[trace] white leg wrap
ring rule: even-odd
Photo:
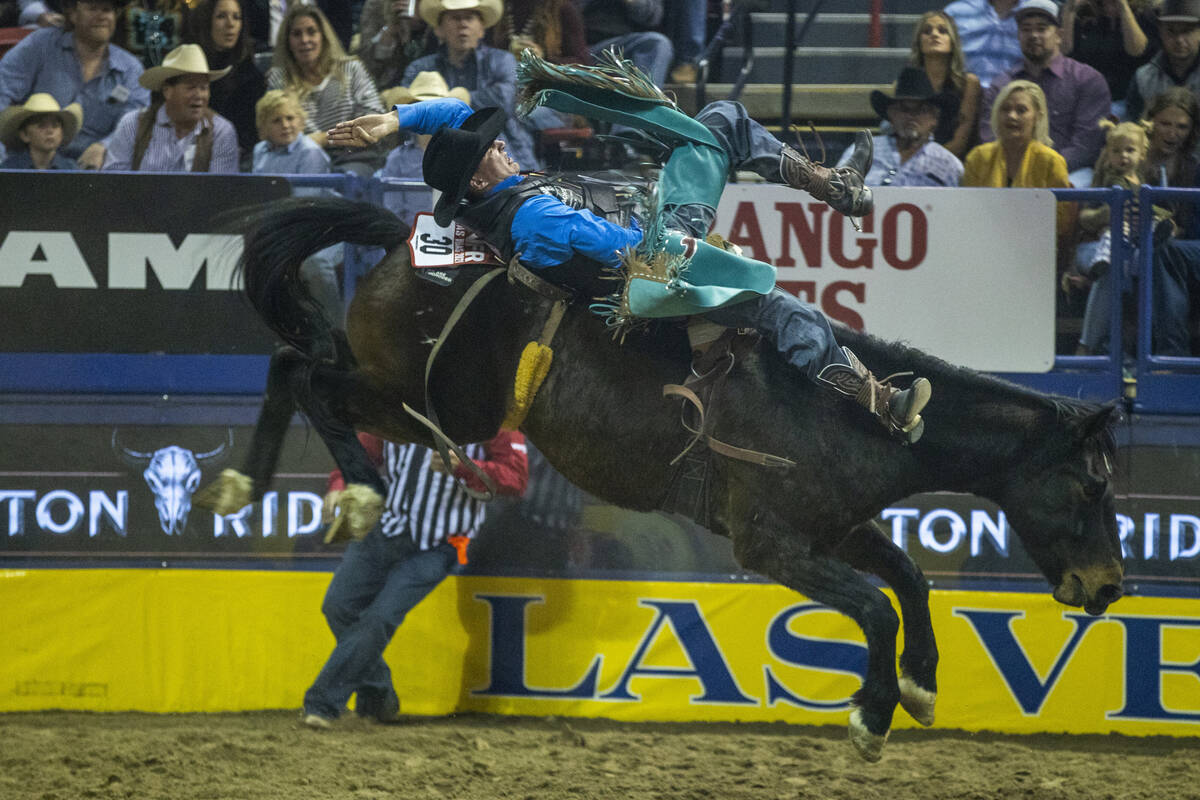
[[[883,747],[888,737],[888,733],[878,735],[870,732],[862,720],[862,713],[860,708],[855,707],[850,716],[848,729],[849,739],[861,757],[868,762],[876,762],[880,760]]]
[[[382,515],[383,507],[383,498],[371,486],[362,484],[349,484],[343,492],[337,506],[339,514],[326,532],[325,543],[349,539],[357,541],[362,540],[378,522]]]
[[[252,501],[253,482],[251,478],[233,469],[224,469],[217,479],[195,493],[192,502],[195,507],[207,509],[220,517],[238,512]]]
[[[899,679],[899,686],[901,694],[900,704],[913,719],[923,726],[927,727],[933,724],[935,716],[936,693],[919,687],[909,676],[902,675]]]

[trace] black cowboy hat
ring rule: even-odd
[[[65,14],[67,9],[77,4],[78,0],[45,0],[45,6],[52,12]],[[110,0],[112,4],[119,12],[122,7],[128,4],[132,0]]]
[[[939,109],[944,109],[951,98],[942,93],[935,93],[927,75],[923,69],[916,67],[905,67],[898,77],[894,93],[890,96],[878,90],[871,91],[870,104],[880,118],[886,119],[888,109],[893,102],[900,100],[915,100],[929,103]]]
[[[434,134],[426,147],[422,165],[425,182],[442,193],[434,208],[435,222],[445,227],[452,221],[460,205],[464,204],[470,181],[487,151],[503,128],[508,115],[500,108],[490,107],[477,110],[457,128],[445,127]]]
[[[1157,19],[1162,22],[1188,22],[1195,23],[1200,22],[1200,0],[1166,0],[1157,10]]]

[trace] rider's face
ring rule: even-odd
[[[485,153],[471,180],[471,189],[478,193],[484,192],[508,178],[519,173],[520,169],[519,165],[508,154],[504,143],[497,138]]]

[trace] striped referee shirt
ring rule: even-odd
[[[484,488],[467,468],[460,465],[453,476],[429,468],[435,451],[413,444],[401,445],[359,433],[359,438],[378,468],[386,486],[385,508],[380,523],[383,535],[390,537],[407,534],[424,550],[435,547],[451,535],[475,536],[485,517],[485,504],[469,496],[462,486],[464,482],[476,489]],[[494,480],[499,495],[522,495],[528,482],[527,448],[522,433],[504,432],[482,444],[471,444],[464,447],[466,454]],[[331,476],[330,489],[343,488],[340,472]]]

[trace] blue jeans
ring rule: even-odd
[[[363,540],[349,545],[325,595],[321,609],[338,643],[303,699],[305,712],[331,719],[339,716],[353,693],[359,692],[358,711],[374,711],[388,707],[395,708],[396,698],[389,669],[381,656],[408,612],[443,580],[456,560],[455,549],[446,542],[422,552],[406,533],[391,537],[384,537],[378,524]],[[364,709],[365,698],[372,707]]]
[[[847,364],[824,313],[776,287],[771,293],[706,313],[704,318],[727,327],[753,328],[759,331],[788,362],[814,380],[822,369],[830,363]],[[728,157],[731,169],[752,170],[772,183],[785,183],[780,171],[782,143],[760,124],[751,118],[740,103],[722,100],[706,106],[694,117],[711,131]],[[694,236],[704,238],[715,217],[715,210],[705,205],[689,204],[669,209],[674,223]]]
[[[665,29],[673,42],[676,61],[695,64],[704,50],[706,34],[706,19],[707,3],[703,0],[667,0],[665,11]]]
[[[730,170],[752,170],[771,183],[785,183],[780,170],[783,144],[758,122],[750,118],[744,106],[736,101],[721,100],[709,103],[694,116],[695,120],[702,123],[713,135],[728,158]],[[665,198],[665,212],[673,217],[672,226],[702,239],[715,221],[716,207],[707,204],[695,203],[676,205],[671,202],[671,198]],[[665,168],[695,174],[686,160],[688,156],[687,151],[677,150]],[[717,196],[724,187],[724,175],[720,187],[702,187],[710,191],[695,191],[698,196],[710,195]]]
[[[1158,355],[1191,356],[1188,317],[1192,291],[1200,289],[1200,241],[1172,239],[1155,248],[1153,260],[1153,286],[1152,309],[1153,352]]]
[[[832,363],[847,364],[827,319],[821,311],[776,287],[769,294],[707,312],[703,318],[727,327],[757,329],[788,363],[800,370],[811,380],[815,381],[822,368]]]
[[[661,87],[665,82],[674,54],[674,49],[670,40],[658,32],[646,31],[631,33],[601,41],[589,48],[591,54],[595,59],[601,51],[612,48],[622,52],[625,58],[631,61],[651,78],[654,84]]]

